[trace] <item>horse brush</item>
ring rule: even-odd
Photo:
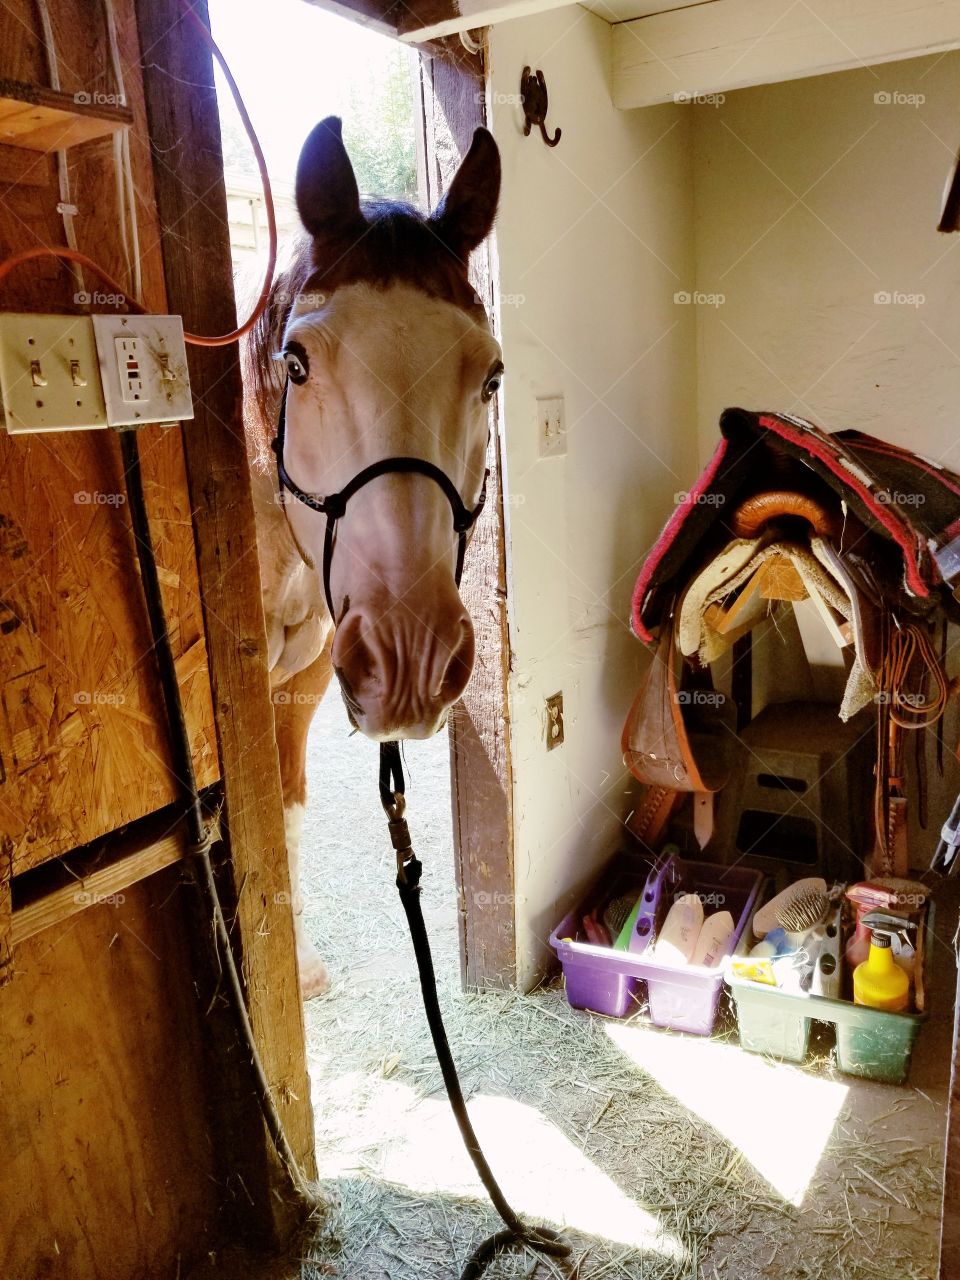
[[[782,905],[777,912],[778,924],[789,934],[803,936],[822,923],[828,909],[829,901],[827,894],[816,887],[803,887]]]

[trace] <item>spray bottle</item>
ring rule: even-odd
[[[863,924],[870,933],[870,945],[867,959],[856,967],[853,976],[854,1003],[891,1012],[901,1012],[909,1007],[910,980],[908,974],[895,962],[892,947],[894,937],[910,942],[906,931],[910,926],[902,918],[874,910],[863,917]]]
[[[845,956],[847,967],[851,972],[868,957],[870,945],[870,932],[865,923],[866,916],[871,912],[880,910],[907,920],[910,915],[921,911],[929,893],[928,887],[919,882],[890,877],[852,884],[846,891],[846,896],[855,909],[855,926],[846,945]],[[910,973],[913,963],[913,950],[907,945],[897,956],[898,962]]]

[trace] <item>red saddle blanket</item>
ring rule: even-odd
[[[835,511],[839,530],[837,552],[870,582],[873,590],[911,614],[926,616],[941,606],[955,619],[960,619],[960,608],[952,590],[960,584],[960,477],[938,463],[858,431],[827,432],[804,419],[787,414],[731,408],[720,419],[721,440],[700,478],[678,504],[643,563],[633,595],[632,620],[635,633],[649,644],[665,607],[692,574],[728,544],[734,535],[729,522],[736,508],[750,496],[776,488],[804,492]]]

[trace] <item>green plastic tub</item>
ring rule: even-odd
[[[890,1083],[903,1083],[908,1078],[912,1048],[928,1015],[931,974],[933,903],[928,905],[924,954],[927,1009],[922,1013],[892,1013],[855,1005],[851,1001],[793,994],[726,973],[725,979],[735,1002],[741,1046],[751,1051],[799,1063],[806,1058],[812,1021],[830,1024],[835,1028],[838,1066],[845,1073]],[[746,929],[737,948],[737,955],[746,955],[751,947],[752,929]]]

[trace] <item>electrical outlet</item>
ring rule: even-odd
[[[563,695],[561,691],[546,699],[546,743],[548,752],[564,742]]]
[[[537,416],[539,451],[541,457],[561,456],[567,453],[564,414],[564,401],[562,396],[537,398]]]
[[[97,315],[92,317],[108,423],[115,427],[154,423],[177,422],[194,417],[181,317],[165,315]]]
[[[93,327],[90,317],[5,313],[0,315],[0,393],[3,405],[3,424],[9,434],[103,428],[108,424],[100,377]]]

